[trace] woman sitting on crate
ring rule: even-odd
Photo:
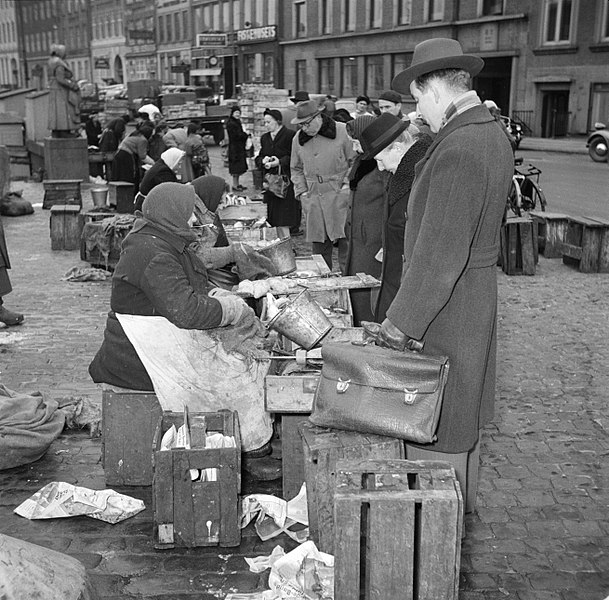
[[[284,226],[289,227],[292,235],[300,234],[301,210],[300,201],[296,200],[294,194],[294,187],[290,179],[290,162],[293,136],[297,133],[283,127],[281,111],[268,109],[264,112],[264,121],[267,131],[260,138],[261,149],[255,160],[256,166],[263,174],[265,185],[264,197],[267,207],[267,221],[272,227]],[[274,184],[282,179],[281,175],[285,178],[285,189],[281,189]]]
[[[171,148],[163,152],[161,156],[145,174],[140,184],[139,190],[135,198],[135,210],[141,210],[144,201],[148,193],[155,187],[161,183],[168,182],[178,182],[177,173],[180,172],[182,163],[185,155],[184,151],[175,148]]]
[[[113,274],[110,306],[103,342],[89,367],[93,381],[131,389],[155,392],[163,409],[181,411],[186,404],[193,411],[210,412],[224,408],[239,411],[244,450],[251,451],[265,446],[271,437],[272,425],[263,405],[264,381],[269,361],[253,360],[269,357],[261,348],[265,330],[251,308],[240,297],[215,287],[209,282],[206,269],[192,245],[198,240],[195,211],[196,194],[193,186],[176,183],[161,183],[148,194],[132,230],[124,240],[121,256]]]

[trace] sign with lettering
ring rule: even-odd
[[[227,44],[227,34],[203,34],[201,33],[196,35],[196,45],[199,47],[225,47]]]
[[[498,23],[485,23],[480,28],[480,51],[493,51],[497,50],[498,46]]]
[[[110,62],[108,57],[95,57],[94,60],[94,68],[97,69],[109,69],[110,67]]]
[[[139,30],[128,30],[128,36],[130,40],[142,40],[150,42],[155,42],[155,31]]]
[[[237,38],[237,43],[259,42],[264,41],[270,41],[275,40],[277,36],[276,27],[274,24],[269,26],[239,30],[236,32]]]

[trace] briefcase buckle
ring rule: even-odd
[[[405,404],[411,405],[414,404],[416,397],[417,392],[418,394],[418,389],[408,390],[410,389],[404,388],[405,395],[404,400]]]
[[[337,393],[342,394],[346,393],[347,390],[351,381],[350,379],[344,380],[343,380],[339,378],[339,379],[336,385]]]

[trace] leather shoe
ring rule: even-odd
[[[14,312],[7,309],[3,306],[0,306],[0,321],[8,326],[13,326],[21,324],[24,320],[24,315],[19,313]]]

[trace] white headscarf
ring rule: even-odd
[[[177,148],[169,148],[161,154],[161,158],[170,169],[175,170],[175,169],[179,162],[185,154],[184,151]]]

